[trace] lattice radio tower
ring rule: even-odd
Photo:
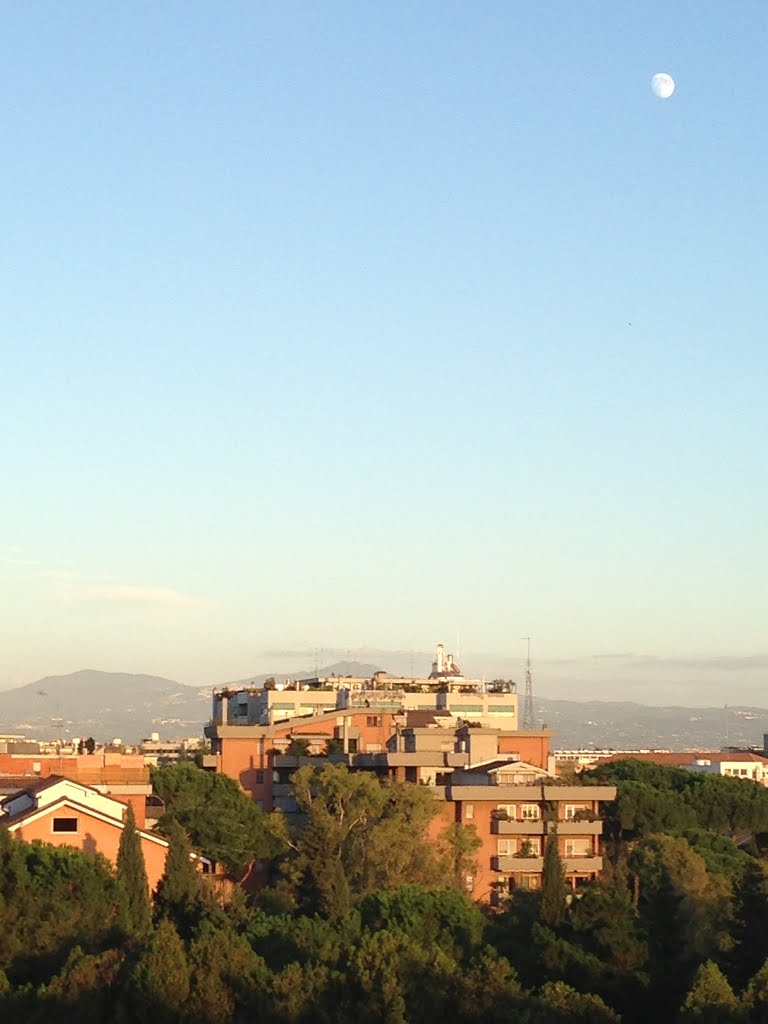
[[[535,724],[533,694],[531,667],[531,657],[530,653],[531,637],[527,636],[522,639],[527,641],[527,661],[525,679],[525,692],[524,703],[523,730],[535,730]]]

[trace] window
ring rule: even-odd
[[[264,782],[264,771],[256,771],[255,776],[255,785],[262,785]]]
[[[474,804],[465,804],[465,818],[468,820],[473,820],[474,816]]]
[[[511,856],[515,854],[517,850],[517,839],[497,839],[497,854],[500,856]]]
[[[587,838],[574,838],[565,841],[565,857],[577,857],[588,856],[592,854],[592,849],[591,840]]]
[[[358,739],[348,739],[348,753],[357,753],[358,749]]]
[[[405,772],[405,781],[407,782],[416,783],[418,780],[418,769],[415,767],[406,767]]]
[[[577,809],[576,805],[566,804],[564,811],[564,819],[562,820],[569,821],[574,820]]]
[[[521,889],[538,890],[541,886],[541,875],[522,875],[519,884]]]
[[[496,817],[501,820],[508,820],[512,821],[516,819],[516,806],[512,804],[498,804],[496,809],[497,813]]]
[[[52,830],[55,833],[78,833],[78,818],[74,817],[53,817]]]
[[[380,727],[382,724],[382,716],[378,715],[370,715],[366,717],[366,725],[369,727]]]
[[[520,808],[520,820],[540,820],[540,807],[536,804],[522,804]]]

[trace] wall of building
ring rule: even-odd
[[[31,780],[58,775],[97,789],[133,806],[138,828],[145,827],[146,797],[151,793],[150,774],[142,755],[129,755],[118,753],[101,753],[90,755],[59,756],[55,755],[22,755],[0,754],[0,773],[15,776],[29,775]]]
[[[116,861],[122,829],[118,826],[87,815],[87,810],[65,808],[51,810],[32,821],[23,823],[13,834],[17,837],[29,842],[36,840],[59,847],[70,847],[89,853],[101,853],[114,865]],[[164,871],[167,848],[144,837],[140,837],[150,889],[154,890]],[[77,833],[58,833],[53,831],[53,818],[78,816],[79,829]]]

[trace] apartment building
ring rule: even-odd
[[[603,825],[600,815],[601,803],[615,799],[616,789],[610,786],[567,786],[533,766],[506,760],[499,760],[475,766],[453,773],[445,795],[449,808],[444,817],[475,827],[482,844],[477,857],[477,874],[466,882],[475,899],[499,903],[517,888],[538,889],[541,884],[545,843],[556,842],[563,862],[568,883],[574,889],[595,878],[602,869],[601,840]]]
[[[375,708],[382,712],[405,711],[445,711],[457,718],[474,721],[484,725],[516,728],[518,723],[518,697],[514,682],[502,680],[488,681],[464,677],[452,655],[444,652],[443,645],[438,644],[431,672],[423,677],[396,677],[380,670],[370,677],[344,676],[321,676],[283,682],[271,681],[263,687],[222,688],[214,691],[211,723],[221,725],[270,725],[293,718],[325,713],[340,709]]]
[[[212,744],[212,754],[204,759],[204,765],[234,778],[264,810],[278,809],[289,817],[297,813],[291,777],[304,764],[342,763],[352,770],[374,772],[379,778],[427,785],[440,805],[432,830],[432,839],[453,822],[474,826],[482,844],[477,857],[477,872],[466,879],[467,890],[476,900],[497,903],[516,888],[536,888],[540,886],[545,842],[556,842],[564,859],[569,884],[575,887],[596,876],[602,868],[600,803],[616,798],[614,787],[561,786],[554,776],[554,761],[549,752],[552,731],[496,727],[460,718],[445,708],[387,707],[361,689],[351,707],[338,698],[335,709],[266,724],[255,724],[242,715],[239,723],[213,720],[205,730]]]

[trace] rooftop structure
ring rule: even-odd
[[[295,717],[358,708],[367,708],[393,712],[401,710],[444,711],[456,718],[489,725],[502,722],[509,727],[517,727],[518,701],[515,684],[510,681],[491,682],[463,677],[451,654],[444,654],[443,645],[438,644],[430,675],[423,677],[394,677],[381,670],[370,677],[336,676],[321,676],[258,687],[215,690],[213,696],[212,725],[269,725]]]

